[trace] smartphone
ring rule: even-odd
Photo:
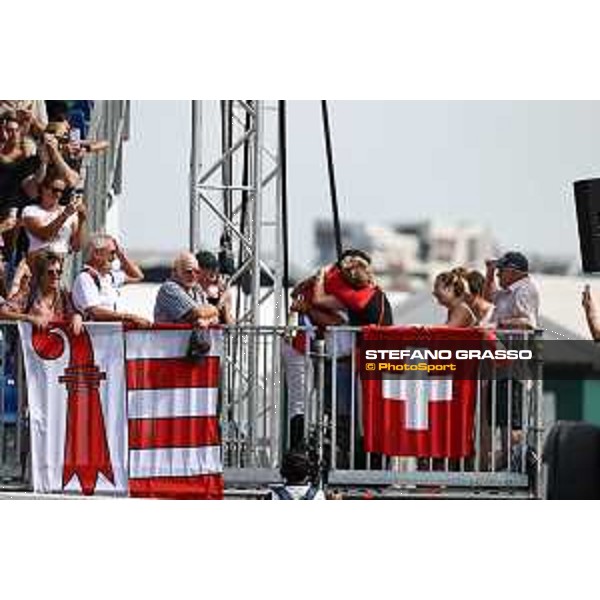
[[[75,143],[79,143],[81,140],[81,133],[79,128],[72,128],[69,133],[69,138],[70,142]]]

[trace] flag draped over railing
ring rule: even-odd
[[[380,453],[391,456],[409,456],[443,458],[457,458],[471,456],[474,450],[474,424],[475,404],[478,382],[478,360],[457,361],[457,370],[443,373],[422,371],[411,371],[400,374],[396,372],[370,378],[363,376],[362,384],[363,400],[363,422],[366,451]],[[440,327],[365,327],[362,333],[363,342],[386,343],[388,348],[403,349],[435,349],[447,342],[455,348],[490,341],[490,334],[484,330]]]
[[[223,498],[223,482],[218,406],[221,334],[217,329],[211,332],[212,345],[208,355],[197,362],[185,358],[190,332],[187,328],[157,327],[145,330],[123,330],[122,324],[90,324],[76,337],[65,324],[55,324],[45,331],[35,331],[28,323],[19,323],[26,370],[31,433],[33,487],[36,492],[94,493],[171,498]]]
[[[125,333],[129,456],[129,495],[174,498],[219,498],[223,496],[223,486],[218,406],[220,355],[221,351],[220,332],[212,331],[210,352],[203,358],[195,362],[185,358],[190,332],[185,330],[165,330],[152,332],[131,330]]]

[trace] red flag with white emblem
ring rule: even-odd
[[[382,378],[363,378],[363,421],[366,451],[380,453],[391,456],[409,456],[443,458],[458,458],[472,455],[474,448],[474,422],[478,361],[474,359],[455,361],[459,371],[438,372],[414,371],[386,375]],[[363,342],[393,342],[396,348],[424,349],[441,348],[440,343],[449,342],[455,347],[488,339],[490,335],[480,329],[407,327],[366,327],[363,331]]]

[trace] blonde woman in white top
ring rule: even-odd
[[[466,273],[464,269],[458,268],[451,271],[438,274],[434,282],[433,295],[439,303],[447,309],[448,313],[447,319],[445,325],[452,327],[470,327],[476,325],[477,319],[473,311],[468,304],[466,300],[468,292],[468,286],[465,276]]]

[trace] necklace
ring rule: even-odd
[[[50,312],[54,315],[58,312],[63,312],[60,309],[60,293],[58,290],[53,292],[48,293],[39,296],[38,301],[40,307],[46,311]],[[48,301],[50,298],[50,302]]]

